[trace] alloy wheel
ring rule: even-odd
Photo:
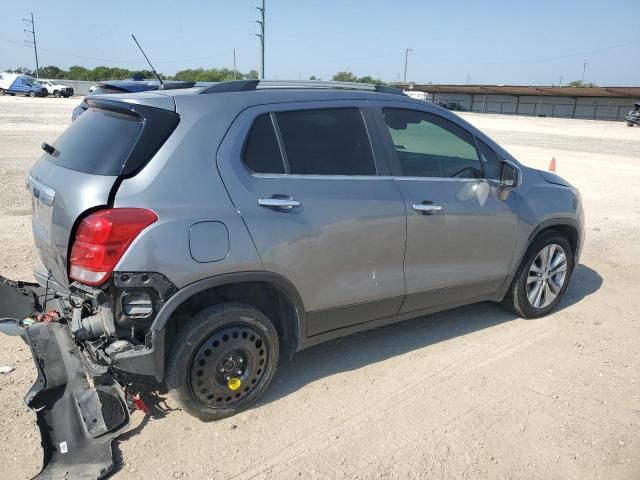
[[[566,254],[563,248],[557,244],[549,244],[542,248],[533,261],[530,267],[527,278],[526,289],[527,297],[530,304],[535,308],[544,308],[551,304],[559,295],[566,280],[568,263]]]

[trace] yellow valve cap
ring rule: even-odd
[[[233,391],[237,390],[240,388],[241,384],[242,383],[240,379],[236,377],[233,377],[228,380],[227,384],[229,389]]]

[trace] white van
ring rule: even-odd
[[[32,97],[39,96],[47,96],[48,94],[47,90],[32,77],[28,75],[21,74],[0,72],[0,96],[7,94],[13,95],[18,94]]]

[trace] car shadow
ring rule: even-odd
[[[353,370],[463,335],[514,320],[520,318],[494,302],[484,302],[433,314],[337,339],[308,349],[296,354],[291,362],[285,362],[279,367],[272,384],[258,404],[266,404],[288,395],[316,380],[339,373]],[[602,277],[594,270],[584,265],[577,265],[568,288],[556,311],[566,309],[597,291],[603,283]]]
[[[319,379],[343,372],[353,370],[466,334],[504,323],[519,318],[512,313],[492,302],[483,302],[414,319],[337,339],[305,350],[295,355],[293,359],[280,365],[272,384],[255,406],[267,404],[290,394]],[[132,386],[132,391],[139,392],[150,411],[140,423],[113,442],[114,468],[109,477],[123,469],[124,460],[119,444],[139,434],[149,421],[163,418],[171,413],[172,409],[166,403],[167,397],[166,390],[158,392],[156,384],[139,382]],[[562,310],[571,306],[597,291],[603,283],[602,277],[594,270],[584,265],[578,265],[573,274],[570,285],[556,311]]]

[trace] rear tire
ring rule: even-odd
[[[633,127],[634,125],[633,123],[629,122],[627,122],[627,126],[629,127]]]
[[[32,91],[30,92],[29,93],[29,97],[33,98],[37,95],[34,94],[36,93]]]
[[[5,90],[0,88],[0,96],[4,96],[5,94]]]
[[[60,98],[61,96],[61,95],[60,91],[57,90],[53,92],[55,93],[53,94],[55,98]]]
[[[574,266],[574,261],[572,248],[565,236],[555,231],[549,231],[538,236],[527,251],[503,301],[503,305],[517,315],[524,318],[537,318],[546,315],[555,308],[562,298],[567,288]]]
[[[219,420],[236,414],[253,405],[269,385],[276,371],[279,354],[279,346],[277,332],[271,321],[261,312],[250,305],[239,303],[225,303],[206,308],[197,313],[181,330],[175,340],[169,361],[165,380],[170,393],[181,409],[193,416],[205,421]]]

